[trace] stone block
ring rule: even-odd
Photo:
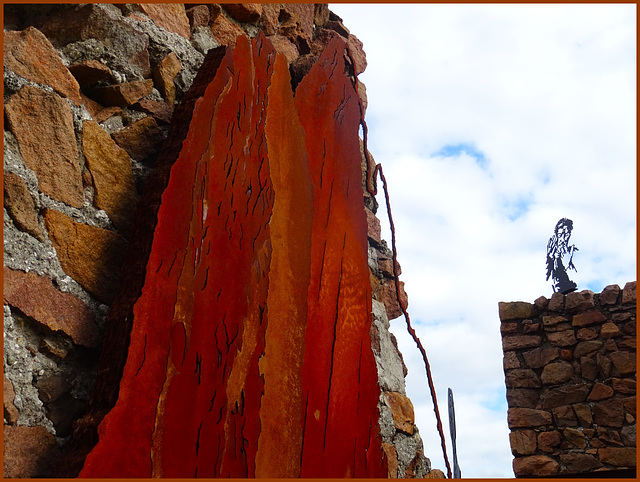
[[[561,405],[563,406],[556,407],[552,409],[552,413],[557,427],[568,427],[577,426],[577,422],[576,417],[570,405]]]
[[[515,428],[532,427],[536,427],[550,425],[552,422],[552,416],[548,411],[525,408],[509,408],[508,413],[508,424],[511,429]]]
[[[635,417],[636,415],[636,397],[635,395],[632,397],[628,397],[624,398],[621,400],[624,407],[627,411]]]
[[[546,311],[547,311],[549,303],[549,298],[548,300],[545,296],[541,296],[535,300],[534,303],[534,309],[539,313]]]
[[[534,455],[530,456],[514,458],[513,467],[516,477],[539,476],[550,476],[558,473],[560,468],[559,463],[550,457],[542,455]]]
[[[507,399],[509,407],[518,408],[534,408],[538,405],[540,397],[539,390],[524,388],[511,388],[507,387]]]
[[[614,339],[608,338],[604,343],[605,350],[609,352],[614,352],[618,351],[618,347]]]
[[[24,180],[18,175],[8,172],[4,172],[4,205],[15,224],[17,228],[33,236],[40,241],[44,241],[44,234],[39,224],[35,205],[32,197]]]
[[[388,478],[398,478],[398,464],[397,453],[395,448],[392,444],[383,442],[382,447],[387,461],[388,473]]]
[[[172,3],[155,4],[147,3],[140,3],[139,5],[142,11],[158,26],[170,32],[180,35],[188,40],[190,36],[191,31],[188,17],[187,17],[184,4]]]
[[[428,478],[445,479],[447,478],[443,471],[439,469],[431,469],[424,477],[424,478]]]
[[[601,353],[596,353],[596,360],[598,368],[598,371],[603,379],[605,379],[609,377],[611,369],[611,362],[609,358]]]
[[[42,325],[53,331],[61,331],[68,335],[74,343],[87,347],[96,348],[100,345],[99,332],[93,314],[82,301],[70,294],[58,291],[48,277],[40,276],[33,272],[26,273],[4,267],[3,275],[4,279],[4,301],[10,305],[17,308],[23,313]]]
[[[315,8],[313,4],[283,4],[283,7],[290,17],[289,21],[296,25],[296,28],[292,30],[297,35],[303,36],[309,39],[313,38],[314,30]],[[286,18],[284,23],[286,24],[287,20]]]
[[[622,300],[622,304],[636,304],[636,281],[626,283],[623,289]]]
[[[112,106],[127,107],[135,103],[150,94],[153,88],[153,82],[150,78],[145,80],[126,82],[113,85],[96,87],[87,91],[87,95],[104,106]]]
[[[549,431],[545,431],[538,433],[538,448],[543,451],[547,453],[553,453],[556,447],[560,446],[562,439],[562,435],[556,430]]]
[[[54,436],[42,426],[18,426],[4,425],[4,477],[9,478],[51,477],[55,466],[59,461],[62,454]]]
[[[633,447],[637,447],[636,428],[636,424],[631,425],[623,427],[620,433],[622,441],[625,446]]]
[[[51,86],[55,92],[71,100],[77,105],[81,104],[79,84],[63,63],[58,53],[44,34],[34,27],[30,27],[22,31],[5,31],[4,38],[4,67],[22,77],[36,83]]]
[[[550,342],[554,345],[560,347],[565,347],[575,345],[577,341],[573,330],[558,331],[560,332],[547,333],[547,337]]]
[[[603,342],[598,340],[592,340],[590,341],[584,341],[577,344],[574,350],[574,356],[577,358],[584,356],[597,351],[603,346]]]
[[[45,225],[64,271],[86,289],[104,303],[110,303],[114,298],[120,279],[120,272],[127,244],[126,239],[114,232],[75,222],[67,216],[55,210],[47,209],[44,215]]]
[[[110,68],[98,60],[93,59],[79,62],[69,67],[71,73],[82,87],[84,89],[89,88],[102,81],[113,81],[114,78],[113,73]]]
[[[277,52],[283,54],[287,60],[287,62],[290,66],[299,56],[299,52],[297,47],[295,43],[291,41],[288,37],[278,34],[268,37],[274,46]]]
[[[635,354],[629,352],[623,351],[618,351],[610,353],[609,357],[614,366],[618,371],[622,375],[630,375],[636,373],[636,359]]]
[[[572,319],[572,325],[575,326],[582,327],[604,322],[608,319],[606,317],[602,312],[598,310],[591,310],[575,314]]]
[[[557,315],[547,315],[542,317],[543,324],[545,328],[555,325],[556,325],[560,323],[569,321],[569,318],[565,316]]]
[[[503,322],[500,326],[500,332],[503,334],[511,334],[518,333],[519,329],[519,324],[516,322]]]
[[[587,341],[592,340],[598,337],[598,333],[597,332],[587,328],[580,328],[577,333],[577,338],[582,341]]]
[[[208,26],[210,19],[210,15],[209,8],[205,5],[196,5],[196,6],[186,9],[186,14],[189,21],[190,29],[192,33],[196,29],[199,27],[203,27]]]
[[[534,322],[531,320],[524,320],[522,323],[522,333],[524,334],[535,333],[540,331],[541,324],[538,322]]]
[[[62,48],[71,62],[75,63],[92,58],[117,59],[111,66],[116,68],[125,65],[127,78],[136,79],[148,78],[150,70],[148,47],[149,43],[149,36],[138,28],[129,24],[121,12],[116,12],[110,5],[92,4],[82,4],[33,19],[35,26],[40,29],[56,48]],[[89,46],[89,52],[85,51]]]
[[[599,383],[595,383],[586,401],[598,401],[613,397],[614,389],[602,383],[597,382]]]
[[[524,319],[532,317],[534,314],[534,304],[523,302],[499,302],[499,316],[501,321],[506,321],[516,319]]]
[[[541,380],[543,384],[548,385],[561,384],[571,379],[574,374],[574,370],[571,364],[566,362],[557,362],[555,363],[547,364],[544,368],[541,375]]]
[[[571,385],[565,385],[555,388],[550,388],[545,391],[542,397],[542,407],[546,409],[557,407],[562,405],[566,405],[585,401],[589,391],[589,387],[583,384],[573,384]]]
[[[573,410],[576,415],[579,425],[583,427],[588,426],[592,426],[593,420],[591,409],[589,405],[585,403],[580,403],[572,405]]]
[[[619,340],[617,344],[619,348],[623,350],[636,351],[636,338],[634,337],[629,337],[625,336],[622,340]]]
[[[577,429],[571,428],[566,428],[563,430],[563,434],[566,440],[570,442],[573,446],[579,449],[583,449],[586,448],[587,443],[585,438],[585,434],[581,431]]]
[[[140,161],[146,160],[158,154],[165,139],[165,134],[158,126],[153,117],[145,117],[127,126],[123,129],[111,135],[116,144],[126,151],[131,158]]]
[[[533,370],[529,369],[514,369],[508,371],[505,376],[505,383],[508,388],[537,388],[541,386],[540,380]]]
[[[385,392],[384,397],[387,404],[390,407],[396,429],[409,434],[413,434],[414,430],[414,411],[413,406],[409,398],[402,394],[395,392]]]
[[[46,375],[38,379],[35,385],[38,390],[38,394],[41,401],[46,404],[56,400],[69,391],[72,386],[68,379],[63,374],[59,373],[58,374]]]
[[[598,298],[600,305],[612,305],[616,304],[620,291],[620,287],[617,285],[607,285],[599,295]]]
[[[261,17],[263,10],[262,5],[257,3],[237,3],[233,4],[223,4],[224,8],[229,14],[231,17],[239,22],[248,23],[256,23]]]
[[[612,447],[605,447],[598,450],[598,454],[599,460],[603,463],[609,464],[618,467],[636,467],[636,449],[631,447],[616,448]]]
[[[598,438],[608,446],[624,446],[619,432],[615,430],[609,428],[603,427],[598,427],[597,432]]]
[[[92,177],[95,190],[94,203],[97,207],[104,210],[123,236],[128,238],[132,231],[133,217],[137,203],[137,197],[129,155],[97,124],[91,121],[85,121],[83,125],[83,152]]]
[[[548,308],[549,311],[560,312],[564,311],[565,299],[565,295],[557,292],[552,295],[549,301]]]
[[[636,393],[636,380],[631,378],[615,378],[615,376],[612,380],[612,386],[614,391],[623,394],[627,395],[631,395]]]
[[[630,336],[634,336],[635,338],[636,332],[636,321],[634,316],[630,321],[621,326],[621,330],[624,334]]]
[[[100,105],[99,111],[98,109],[95,114],[92,114],[94,121],[101,125],[112,118],[120,118],[120,124],[126,116],[122,108],[117,106],[111,106],[103,109]],[[103,128],[112,130],[113,128],[103,125]],[[86,100],[91,100],[87,98],[85,101],[86,106]],[[116,128],[120,128],[119,124]],[[139,103],[135,104],[139,106]],[[96,105],[100,104],[94,103]]]
[[[560,357],[564,360],[569,362],[573,361],[573,351],[569,348],[565,348],[560,350]],[[578,373],[579,375],[579,373],[576,369],[576,373]]]
[[[365,71],[367,65],[366,54],[363,48],[362,42],[354,35],[350,34],[348,37],[348,42],[349,52],[354,62],[354,66],[355,74],[358,75]]]
[[[516,350],[527,348],[531,348],[535,347],[540,346],[542,340],[540,336],[532,335],[522,335],[520,336],[507,336],[502,338],[502,345],[504,351]]]
[[[512,453],[515,455],[531,455],[535,453],[537,448],[537,439],[536,434],[533,430],[526,429],[513,431],[509,435],[510,442]]]
[[[533,368],[533,369],[542,367],[546,365],[559,357],[559,349],[552,347],[540,347],[523,353],[524,359],[529,368]]]
[[[583,355],[580,359],[581,373],[582,377],[592,381],[596,378],[598,370],[597,365],[595,361],[593,356],[589,357]]]
[[[399,303],[394,280],[387,280],[382,286],[376,295],[376,299],[384,304],[390,321],[397,318],[403,314],[402,308]],[[400,293],[400,301],[406,310],[408,303],[408,297],[404,289],[404,282],[400,281],[399,283]]]
[[[594,295],[592,291],[588,290],[584,290],[579,292],[573,292],[566,295],[565,305],[565,309],[569,312],[573,313],[580,312],[593,308],[595,306]]]
[[[560,454],[561,463],[565,466],[564,472],[574,474],[584,472],[588,472],[600,467],[602,467],[602,465],[593,455],[577,453]]]
[[[592,408],[594,423],[600,426],[605,426],[618,428],[622,427],[624,420],[624,412],[623,405],[620,399],[616,398],[595,403]]]
[[[211,26],[211,32],[214,39],[221,45],[234,45],[238,36],[244,35],[244,31],[237,25],[228,20],[224,15],[218,15],[212,23]]]
[[[274,35],[277,31],[279,20],[280,11],[281,7],[280,4],[267,4],[262,4],[262,15],[261,20],[262,28],[266,36]]]
[[[56,200],[78,208],[82,206],[84,200],[80,165],[71,109],[68,103],[55,93],[50,93],[28,85],[9,98],[5,105],[5,114],[10,128],[17,140],[22,156],[27,167],[34,171],[38,179],[38,187],[41,192]]]
[[[162,124],[168,124],[170,123],[173,111],[173,107],[164,102],[147,99],[140,99],[137,103],[133,105],[133,108],[153,117]]]
[[[505,370],[512,369],[520,368],[520,363],[517,357],[517,355],[515,351],[504,352],[503,363],[503,367]]]
[[[13,425],[17,422],[19,415],[18,410],[14,404],[15,397],[15,393],[12,382],[4,374],[3,397],[3,403],[4,419],[7,424]]]
[[[165,57],[153,68],[152,73],[155,86],[160,92],[169,106],[173,106],[176,99],[176,87],[174,81],[177,75],[182,69],[182,65],[175,52],[171,52]]]

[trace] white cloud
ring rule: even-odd
[[[574,259],[578,272],[570,272],[580,289],[602,290],[607,284],[623,284],[636,278],[636,42],[635,5],[522,4],[518,5],[331,5],[364,44],[369,67],[361,76],[368,93],[369,149],[383,166],[389,186],[397,236],[399,259],[410,302],[409,312],[430,359],[449,447],[446,401],[447,387],[453,387],[456,403],[458,453],[463,477],[512,477],[497,308],[498,301],[532,301],[553,291],[545,278],[546,244],[558,219],[567,216],[575,222],[571,241],[580,249]],[[410,372],[406,384],[416,410],[416,419],[434,467],[445,469],[421,359],[400,318],[391,323]],[[477,152],[484,156],[484,169],[476,160]],[[383,204],[378,214],[386,227]],[[444,149],[462,145],[470,149]]]

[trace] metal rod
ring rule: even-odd
[[[455,413],[453,393],[451,388],[448,388],[448,403],[449,421],[450,433],[452,442],[453,460],[454,467],[453,470],[453,478],[461,478],[461,473],[457,458],[456,435],[456,430]]]

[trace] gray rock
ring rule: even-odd
[[[394,440],[394,445],[396,449],[398,460],[398,478],[405,478],[405,471],[417,457],[417,459],[414,463],[413,471],[416,478],[422,478],[427,472],[431,470],[430,461],[423,454],[424,451],[421,437],[416,432],[413,436],[409,436],[398,431]]]
[[[204,55],[210,50],[221,45],[214,39],[211,33],[211,29],[207,27],[201,26],[195,29],[192,34],[191,41],[192,46],[197,50]]]
[[[46,416],[44,407],[38,395],[38,391],[33,384],[34,378],[41,376],[48,371],[52,371],[56,368],[55,363],[37,351],[32,355],[32,350],[37,350],[37,346],[33,346],[34,342],[32,333],[24,329],[25,322],[18,314],[15,318],[9,306],[4,305],[4,370],[7,377],[13,384],[15,395],[14,404],[19,412],[17,424],[29,426],[43,425],[50,433],[55,434],[55,430],[52,423]]]
[[[179,72],[174,81],[176,86],[176,100],[179,100],[191,85],[199,68],[204,60],[204,55],[199,51],[185,38],[177,34],[165,30],[157,26],[152,22],[142,22],[133,18],[124,18],[124,21],[138,30],[145,33],[149,39],[149,47],[148,47],[151,65],[155,65],[167,56],[170,52],[174,52],[182,64],[182,70]]]
[[[379,419],[381,437],[383,442],[392,444],[396,431],[391,410],[386,403],[383,393],[380,397],[378,406],[380,414],[380,421]]]
[[[406,395],[403,364],[398,351],[392,341],[391,337],[389,321],[383,304],[375,300],[372,301],[373,313],[373,323],[376,327],[379,334],[379,339],[380,349],[379,353],[374,352],[378,371],[379,385],[383,391],[393,391]]]

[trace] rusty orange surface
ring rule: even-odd
[[[254,41],[240,36],[234,49],[229,49],[201,98],[196,101],[189,128],[161,199],[142,291],[133,308],[133,329],[117,401],[98,427],[99,440],[85,460],[82,477],[387,477],[379,433],[377,402],[380,394],[370,338],[371,304],[359,139],[360,109],[352,81],[345,72],[345,42],[335,38],[297,88],[294,98],[286,60],[261,33]]]

